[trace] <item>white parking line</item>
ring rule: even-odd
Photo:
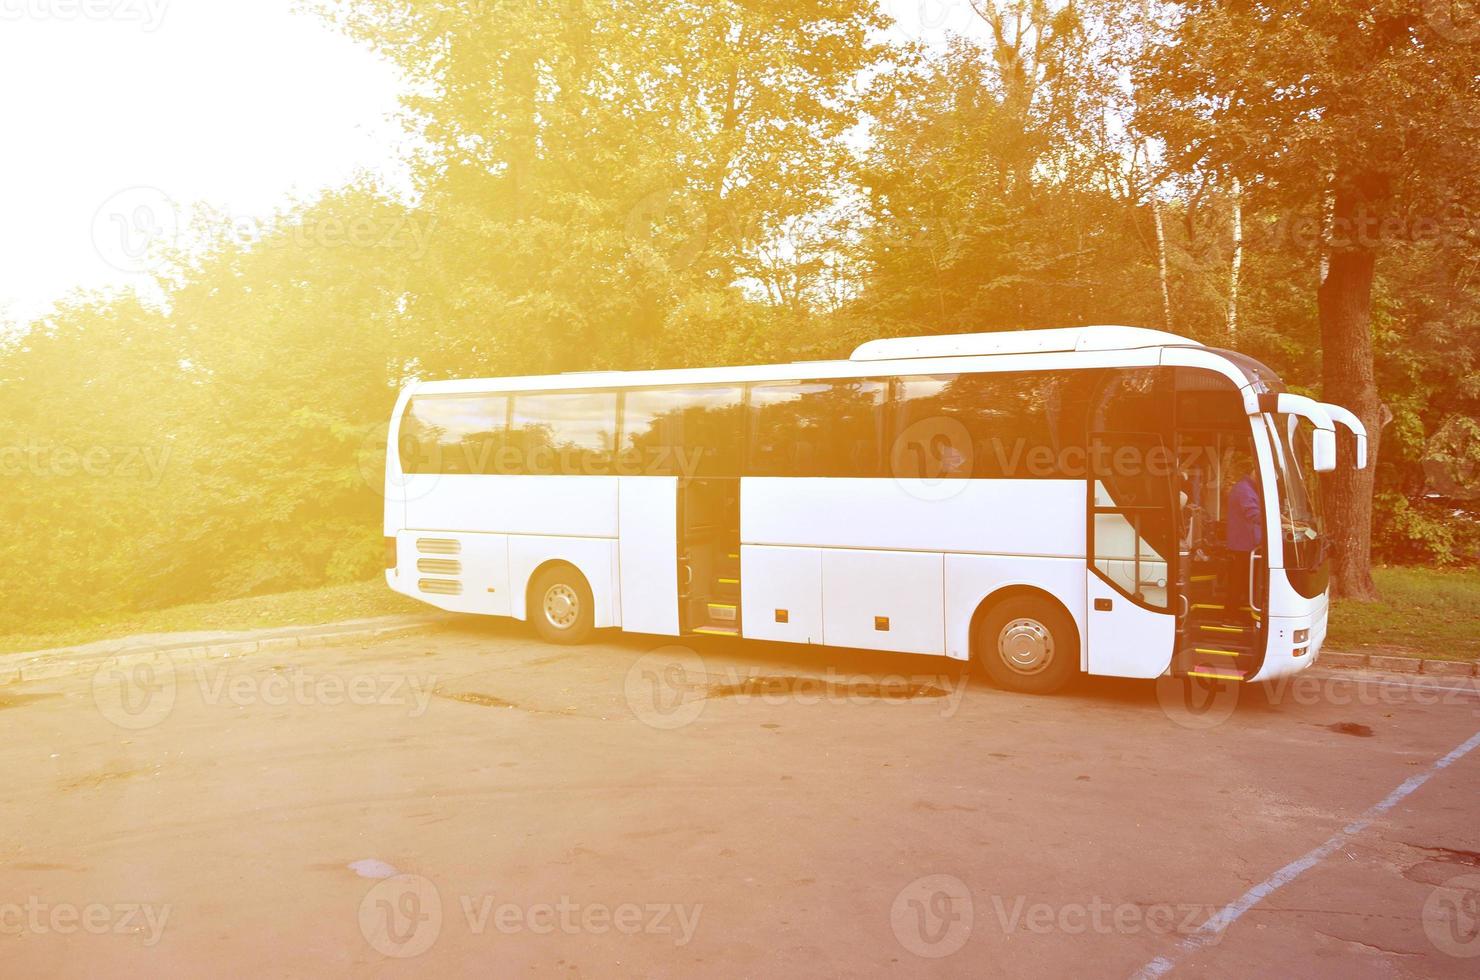
[[[1426,783],[1429,779],[1480,745],[1480,731],[1432,764],[1428,769],[1409,778],[1379,803],[1319,846],[1288,864],[1243,894],[1239,899],[1222,909],[1174,947],[1170,952],[1151,961],[1133,976],[1137,980],[1151,980],[1169,973],[1180,960],[1215,941],[1217,937],[1251,908],[1313,867],[1340,848],[1352,837],[1362,832],[1378,817],[1385,813]]]

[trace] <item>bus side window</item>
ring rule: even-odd
[[[747,475],[777,477],[837,477],[870,478],[884,475],[883,442],[884,414],[888,385],[873,379],[840,379],[831,381],[763,383],[750,386],[750,441]]]
[[[743,427],[743,388],[737,385],[628,390],[625,397],[622,426],[622,473],[632,475],[658,475],[713,478],[740,476],[739,459]]]
[[[510,443],[514,451],[500,455],[508,473],[535,475],[598,475],[612,473],[617,417],[617,392],[560,392],[556,393],[515,394],[511,414]]]
[[[466,396],[421,396],[411,399],[400,425],[398,447],[403,474],[488,474],[496,472],[495,466],[506,436],[508,398],[504,395],[470,395]]]
[[[896,437],[929,444],[929,456],[920,464],[921,472],[900,475],[957,478],[1063,478],[1066,464],[1050,425],[1050,410],[1061,380],[1047,372],[983,373],[907,377],[900,379]]]

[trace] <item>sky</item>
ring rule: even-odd
[[[345,183],[361,170],[399,174],[398,72],[311,15],[293,13],[293,0],[0,0],[0,194],[0,322],[29,320],[72,291],[144,283],[142,245],[150,233],[167,235],[192,206],[201,202],[248,222],[266,217],[293,198]]]
[[[345,183],[362,171],[380,175],[394,187],[404,183],[404,136],[395,118],[402,81],[396,69],[310,13],[295,12],[295,0],[0,0],[0,178],[0,326],[30,321],[73,292],[149,286],[149,246],[172,242],[193,207],[209,206],[246,229],[293,201]],[[941,43],[948,32],[971,32],[979,27],[967,0],[880,0],[898,38]]]

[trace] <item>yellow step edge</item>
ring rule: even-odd
[[[714,608],[714,607],[732,610],[738,609],[736,604],[709,601],[705,603],[709,607]]]
[[[1216,575],[1206,575],[1202,576],[1192,576],[1189,581],[1196,582],[1202,582],[1213,581],[1216,579]]]
[[[721,629],[709,627],[701,627],[692,630],[693,633],[700,634],[724,636],[739,636],[738,630],[732,629]]]
[[[1233,651],[1215,650],[1200,648],[1193,648],[1196,653],[1216,656],[1237,657],[1241,655],[1237,652]]]
[[[1191,609],[1225,609],[1223,605],[1216,604],[1196,603],[1191,605]]]
[[[740,558],[739,553],[728,553],[727,557],[732,559],[736,559]]]
[[[1229,675],[1196,671],[1190,671],[1188,676],[1194,677],[1242,682],[1245,679],[1240,675]]]
[[[720,584],[739,584],[739,578],[728,578],[722,577],[718,580]]]
[[[1207,624],[1200,624],[1198,628],[1205,630],[1229,633],[1241,633],[1245,632],[1245,628]]]

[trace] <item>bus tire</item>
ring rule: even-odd
[[[591,634],[594,624],[594,604],[591,591],[583,575],[573,566],[561,564],[546,568],[533,579],[530,590],[528,615],[541,639],[550,643],[572,645],[584,642]]]
[[[1046,597],[1028,594],[1007,596],[989,608],[978,624],[973,643],[973,660],[982,665],[995,685],[1009,690],[1034,694],[1049,694],[1060,690],[1077,674],[1079,663],[1078,635],[1072,620],[1062,606]]]

